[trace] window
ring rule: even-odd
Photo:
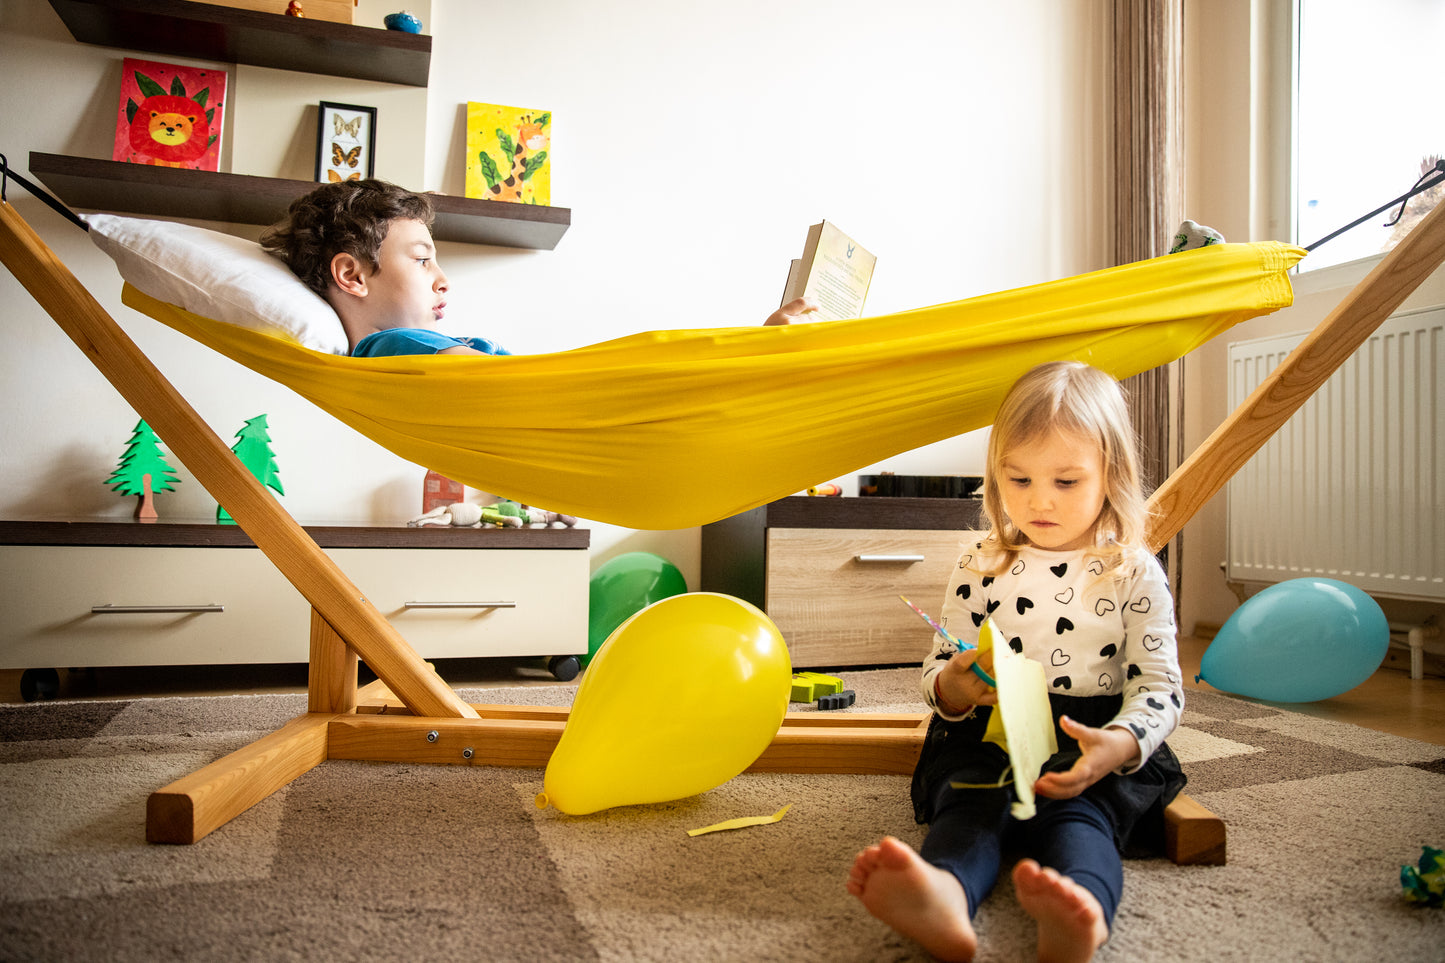
[[[1439,65],[1445,46],[1445,3],[1433,0],[1298,0],[1296,23],[1296,136],[1295,159],[1296,240],[1309,245],[1411,189],[1422,173],[1445,154],[1445,114],[1438,102]],[[1405,230],[1445,196],[1445,185],[1413,198],[1399,226],[1384,225],[1400,209],[1394,208],[1325,243],[1301,264],[1301,270],[1315,269],[1381,253],[1395,245]]]

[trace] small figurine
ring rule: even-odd
[[[1400,878],[1406,899],[1417,906],[1438,908],[1445,905],[1445,853],[1441,849],[1425,845],[1416,866],[1401,866]]]
[[[297,0],[290,0],[285,12],[286,16],[301,18],[305,18],[305,14],[301,3]]]
[[[389,14],[384,17],[384,24],[386,29],[415,34],[419,34],[422,29],[422,22],[411,11],[403,11]]]
[[[104,483],[112,485],[112,490],[122,494],[139,496],[135,518],[143,522],[154,522],[158,516],[153,504],[156,492],[171,492],[179,481],[173,468],[166,460],[159,446],[159,440],[147,423],[142,419],[135,427],[128,446],[115,471]]]
[[[280,495],[286,494],[279,478],[279,470],[271,444],[266,415],[262,414],[246,421],[236,435],[237,441],[231,450],[242,464],[265,486],[270,488]],[[217,504],[217,524],[237,524],[224,507]]]
[[[792,674],[790,702],[814,702],[825,696],[830,696],[843,691],[843,681],[839,678],[812,671],[804,671]]]

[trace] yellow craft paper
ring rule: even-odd
[[[1020,820],[1032,818],[1036,811],[1033,787],[1047,759],[1058,750],[1043,665],[1006,646],[994,646],[1000,635],[992,619],[986,619],[980,631],[979,653],[994,651],[994,673],[999,700],[987,726],[983,741],[997,744],[1008,753],[1018,801],[1011,806],[1011,815]]]
[[[779,822],[790,808],[791,804],[784,806],[775,813],[771,815],[737,818],[701,828],[688,831],[688,835],[693,837],[709,833],[743,828]]]
[[[401,457],[477,489],[553,511],[636,529],[679,529],[717,521],[910,450],[990,424],[1006,389],[1029,368],[1044,361],[1074,358],[1123,378],[1178,358],[1239,322],[1292,303],[1287,272],[1304,251],[1274,242],[1212,246],[1034,286],[900,313],[853,320],[764,327],[750,317],[740,327],[649,332],[564,352],[503,357],[447,355],[351,359],[312,351],[279,337],[200,317],[125,286],[123,301],[280,383]],[[651,320],[639,310],[638,328]]]

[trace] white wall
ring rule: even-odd
[[[471,0],[436,0],[418,6],[434,41],[430,89],[422,90],[243,67],[232,72],[225,167],[239,173],[310,179],[316,104],[321,99],[380,106],[377,174],[416,188],[463,193],[462,110],[469,99],[553,110],[553,204],[571,208],[573,225],[553,253],[443,244],[440,256],[453,284],[448,324],[455,332],[485,333],[520,353],[559,350],[649,328],[755,323],[776,307],[790,258],[798,256],[808,225],[826,216],[880,257],[868,308],[881,314],[1102,268],[1106,248],[1104,4],[1032,0],[1007,4],[840,0],[745,0],[725,5],[638,0],[609,4],[563,0],[516,9]],[[11,201],[225,440],[256,413],[267,413],[289,509],[302,522],[400,524],[419,510],[421,470],[396,459],[292,395],[119,305],[119,276],[81,234],[12,186]],[[104,487],[137,418],[6,272],[0,286],[9,349],[0,365],[7,415],[0,427],[8,483],[0,497],[0,517],[128,517],[135,505]],[[23,168],[29,150],[108,158],[122,51],[75,43],[46,0],[8,0],[0,8],[0,56],[8,82],[0,94],[0,149]],[[655,550],[672,559],[696,586],[697,531],[638,533],[593,524],[594,564],[622,551]],[[904,472],[977,472],[982,440],[975,435],[900,457],[879,468]],[[183,485],[158,503],[167,518],[211,518],[215,505],[183,468]],[[367,0],[358,23],[380,15],[379,0]]]

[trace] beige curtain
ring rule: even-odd
[[[1114,263],[1121,264],[1167,254],[1182,215],[1181,77],[1182,73],[1182,0],[1112,0],[1113,39]],[[1126,380],[1136,426],[1140,436],[1146,483],[1156,488],[1182,459],[1182,363],[1176,362]],[[1178,599],[1179,538],[1163,554]]]

